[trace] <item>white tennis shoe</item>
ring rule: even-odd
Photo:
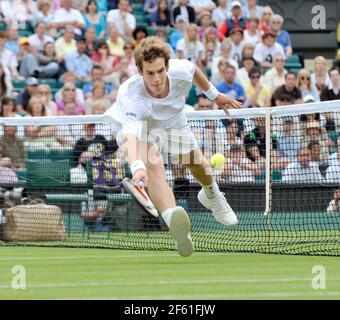
[[[217,221],[225,225],[230,226],[234,226],[238,224],[238,220],[236,215],[230,206],[225,198],[224,194],[221,192],[214,198],[208,199],[203,189],[202,188],[198,194],[198,199],[201,204],[207,209],[212,211],[213,215]]]
[[[172,212],[170,221],[169,226],[169,231],[171,235],[175,240],[177,244],[177,249],[179,254],[184,257],[192,255],[194,248],[192,240],[190,233],[191,224],[188,216],[185,210],[181,207],[175,207]]]

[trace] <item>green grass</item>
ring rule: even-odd
[[[208,253],[196,252],[191,257],[183,258],[173,251],[146,251],[70,248],[53,248],[13,247],[1,246],[0,251],[0,299],[194,299],[340,299],[340,280],[339,257],[329,257],[277,255],[222,253]],[[11,284],[13,275],[11,271],[14,265],[21,265],[25,267],[27,288],[23,290],[12,289]],[[323,265],[326,270],[326,290],[316,290],[312,289],[312,268],[316,265]]]

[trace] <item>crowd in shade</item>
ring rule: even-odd
[[[144,38],[150,35],[157,35],[167,42],[172,58],[186,59],[197,65],[220,91],[241,102],[244,108],[273,107],[340,99],[340,74],[336,64],[330,69],[324,56],[315,56],[312,69],[305,68],[303,55],[295,52],[290,35],[284,27],[284,17],[273,11],[270,6],[261,5],[255,0],[232,1],[228,0],[149,0],[137,3],[127,0],[15,0],[0,2],[0,96],[2,117],[19,117],[92,115],[103,114],[115,101],[119,85],[138,73],[134,58],[134,52]],[[279,119],[273,126],[272,157],[274,169],[282,173],[282,181],[292,182],[330,180],[340,182],[340,159],[336,155],[340,119],[336,113],[322,113],[305,116],[295,116]],[[219,174],[221,179],[232,182],[249,182],[263,176],[265,165],[265,129],[263,119],[238,120],[240,121],[206,122],[204,126],[194,130],[198,141],[207,156],[219,151],[225,154],[230,160]],[[55,127],[42,126],[1,130],[2,159],[0,165],[15,170],[23,169],[23,161],[10,160],[14,152],[7,140],[11,139],[23,148],[43,146],[75,147],[80,138],[90,142],[100,138],[106,150],[112,137],[94,133],[86,135],[84,127],[78,135],[72,134],[72,128],[63,128],[67,134]],[[188,96],[187,102],[191,111],[212,110],[217,107],[193,87]],[[300,67],[293,70],[285,68],[287,59],[295,57]],[[80,163],[86,155],[77,157]],[[293,174],[299,171],[305,174]]]

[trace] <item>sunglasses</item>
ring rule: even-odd
[[[286,60],[282,59],[275,59],[276,62],[284,62]]]
[[[251,79],[259,79],[260,77],[260,75],[253,75],[252,74]]]
[[[133,50],[135,48],[131,47],[124,47],[124,50]]]
[[[73,91],[73,92],[77,89],[73,88],[66,88],[63,90],[68,91]]]
[[[264,12],[263,15],[271,15],[271,13],[269,12]]]
[[[310,77],[306,77],[302,76],[301,79],[302,80],[310,80]]]

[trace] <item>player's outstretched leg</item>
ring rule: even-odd
[[[149,155],[153,155],[153,161],[149,161],[147,164],[148,176],[148,191],[150,198],[157,209],[160,212],[163,219],[169,227],[169,232],[176,242],[178,251],[181,256],[190,256],[193,252],[194,249],[190,234],[190,230],[191,226],[189,218],[185,210],[181,207],[176,207],[176,203],[174,195],[165,178],[164,167],[164,163],[161,155],[157,149],[153,146],[148,145]]]
[[[202,186],[202,188],[198,195],[198,200],[206,209],[211,210],[216,220],[225,225],[230,226],[234,226],[238,224],[238,221],[235,213],[230,206],[227,201],[224,195],[220,190],[217,184],[214,180],[212,174],[212,169],[209,163],[204,157],[199,149],[194,149],[190,154],[186,156],[182,156],[182,163],[187,167]]]

